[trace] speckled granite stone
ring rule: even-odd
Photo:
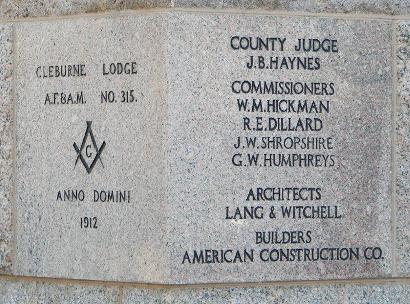
[[[396,196],[397,204],[397,237],[396,235],[398,271],[401,275],[410,275],[410,22],[402,22],[398,24],[397,33],[397,38],[398,42],[396,58],[397,62],[398,85],[397,100],[397,122],[396,126],[397,142],[397,182]]]
[[[347,284],[333,285],[279,286],[255,287],[224,287],[216,288],[186,287],[166,289],[155,289],[147,290],[126,288],[124,291],[123,304],[137,304],[160,303],[187,304],[191,303],[210,304],[226,303],[245,304],[296,304],[300,303],[313,304],[325,304],[329,303],[352,304],[407,304],[410,300],[410,285],[395,283],[381,284],[357,285]]]
[[[381,285],[346,285],[346,291],[347,303],[356,304],[403,304],[410,303],[410,283],[408,282],[407,284],[389,283]]]
[[[167,299],[171,299],[166,295],[172,289],[158,288],[135,288],[129,287],[131,288],[123,288],[123,299],[122,304],[139,303],[143,304],[154,303],[158,304],[167,303]],[[199,299],[194,297],[190,301],[196,301]]]
[[[303,298],[303,303],[309,304],[342,303],[344,298],[343,287],[339,286],[295,286],[283,287],[279,286],[269,287],[229,287],[213,288],[207,287],[203,288],[198,286],[193,288],[186,287],[166,289],[141,290],[137,289],[124,289],[123,304],[150,303],[164,303],[183,304],[194,303],[203,304],[214,303],[257,304],[269,303],[276,304],[288,304],[301,303]]]
[[[163,20],[160,14],[115,18],[82,19],[21,23],[16,26],[16,74],[17,166],[16,180],[17,196],[16,229],[17,247],[15,272],[20,275],[86,279],[150,282],[163,282],[168,265],[164,237],[165,233],[164,148],[165,125],[164,80],[164,59]],[[84,76],[48,77],[49,66],[76,65],[84,64]],[[68,94],[72,94],[74,102],[69,101]],[[113,96],[112,100],[102,96]],[[94,162],[95,166],[88,172]]]
[[[307,0],[309,1],[299,0],[294,1],[278,0],[284,10],[289,11],[305,11],[323,13],[352,13],[375,14],[385,14],[402,15],[409,14],[410,10],[410,0],[335,0],[330,0],[326,1],[316,0]]]
[[[171,6],[171,0],[85,0],[5,0],[0,2],[0,16],[4,18],[40,17],[45,16],[55,16],[81,14],[123,10],[128,10],[150,8],[162,8]]]
[[[240,304],[255,303],[281,303],[285,304],[298,303],[302,302],[308,304],[342,303],[344,297],[341,286],[299,286],[279,287],[243,288],[228,288],[182,289],[174,289],[166,295],[166,299],[167,303],[174,303],[179,304],[192,303],[192,299],[195,299],[196,303],[236,303]]]
[[[277,286],[251,287],[181,287],[157,288],[123,287],[123,291],[120,296],[119,286],[107,287],[90,284],[85,285],[49,283],[21,281],[7,281],[0,281],[0,304],[29,304],[33,303],[50,304],[78,304],[83,303],[114,304],[188,304],[192,303],[205,304],[231,303],[240,304],[295,304],[299,303],[314,304],[340,303],[347,304],[407,304],[410,300],[410,285],[403,283],[369,284],[340,284]]]
[[[13,147],[14,143],[13,130],[13,123],[12,82],[13,78],[12,63],[12,26],[2,24],[0,27],[0,273],[7,273],[11,271],[12,261],[12,242],[14,242],[14,236],[12,233],[12,220],[13,178],[12,174],[13,170]]]
[[[291,1],[283,0],[253,0],[249,1],[243,0],[174,0],[174,6],[184,8],[184,7],[203,8],[223,8],[256,9],[274,11],[302,12],[325,13],[358,13],[381,14],[408,14],[410,10],[410,1],[406,0],[356,0],[330,0],[326,1],[316,0],[295,0]]]
[[[382,277],[391,276],[390,226],[391,92],[391,23],[386,21],[250,15],[177,12],[97,18],[19,23],[16,32],[17,68],[16,103],[17,125],[17,274],[53,277],[182,284],[188,283],[245,282]],[[257,163],[241,166],[233,163],[234,153],[256,153],[257,148],[234,147],[238,136],[289,136],[289,132],[275,131],[255,133],[241,128],[241,123],[246,114],[237,109],[236,98],[253,97],[244,93],[235,96],[231,85],[234,81],[255,79],[314,83],[336,88],[328,97],[331,110],[316,115],[326,127],[316,134],[336,142],[328,151],[297,150],[297,153],[315,153],[324,158],[334,158],[328,165],[298,165]],[[313,54],[322,62],[319,70],[246,68],[249,51],[231,49],[229,40],[232,36],[247,33],[251,30],[255,35],[268,37],[274,33],[289,39],[283,52],[256,52],[251,55],[306,56],[293,49],[297,37],[313,37],[338,39],[338,51]],[[321,190],[320,198],[307,200],[303,203],[339,209],[338,219],[289,219],[285,217],[270,218],[270,210],[301,203],[296,199],[261,202],[245,199],[249,190],[258,187],[313,187]],[[92,172],[86,172],[72,144],[81,142],[87,121],[91,121],[99,145],[104,141],[108,146]],[[185,257],[201,250],[254,252],[254,260],[245,263],[201,262],[191,264]],[[88,75],[82,78],[42,78],[48,67],[75,62],[86,64]],[[93,190],[112,190],[131,190],[133,199],[129,204],[92,203]],[[296,232],[304,237],[291,244],[255,243],[255,231]],[[261,219],[226,219],[225,210],[239,206],[264,205],[265,218]],[[101,75],[103,63],[135,60],[138,64],[138,75]],[[119,97],[121,90],[135,89],[139,103],[102,102],[101,92],[112,89]],[[68,105],[59,100],[60,92],[75,92],[84,91],[86,103]],[[346,259],[324,256],[314,262],[308,252],[329,252],[328,248],[357,254]],[[62,201],[58,193],[67,189],[84,189],[87,200]],[[98,229],[81,229],[80,217],[98,216]],[[284,253],[282,261],[264,260],[270,251]],[[368,247],[377,249],[380,255],[370,261],[364,257]],[[296,259],[287,261],[286,250],[305,252]],[[307,99],[325,98],[322,93],[305,93]],[[47,102],[48,93],[58,97],[56,103]],[[278,152],[257,146],[261,154]],[[302,138],[307,135],[300,130],[292,134]],[[297,94],[289,93],[286,98],[300,98]],[[289,114],[294,120],[305,115]],[[291,153],[280,147],[279,153]]]
[[[35,303],[42,304],[89,304],[93,303],[97,304],[119,304],[119,293],[118,288],[112,287],[105,287],[89,285],[85,286],[75,285],[64,285],[36,282],[18,281],[0,281],[0,303],[5,304],[31,304]]]
[[[384,21],[366,21],[320,18],[258,16],[236,14],[184,13],[172,13],[168,67],[169,91],[168,112],[169,145],[168,228],[171,257],[171,283],[231,282],[360,278],[365,277],[384,277],[392,275],[391,236],[391,127],[392,82],[391,23]],[[295,149],[265,148],[261,136],[270,137],[303,136],[307,133],[276,130],[268,132],[263,117],[305,117],[304,114],[293,114],[262,111],[239,110],[237,100],[300,99],[315,100],[325,98],[331,100],[331,111],[318,115],[326,126],[314,136],[334,137],[335,144],[331,152]],[[296,258],[292,260],[291,251],[306,248],[346,247],[359,248],[361,252],[372,246],[382,248],[384,258],[369,261],[363,258],[346,261],[312,261]],[[259,80],[262,86],[274,81],[331,82],[335,84],[335,94],[329,97],[306,95],[285,94],[257,91]],[[320,57],[322,64],[319,71],[255,68],[256,64],[247,67],[251,56],[307,56]],[[248,192],[272,187],[277,188],[296,187],[320,187],[324,194],[319,201],[275,200],[248,198]],[[311,204],[315,205],[338,205],[344,216],[340,219],[295,219],[282,217],[281,207]],[[312,167],[296,164],[264,162],[263,157],[281,153],[286,156],[290,153],[334,154],[335,166]],[[287,37],[285,51],[256,51],[231,49],[230,39],[237,36],[245,37]],[[293,47],[299,37],[332,37],[338,40],[339,52],[335,54],[324,53],[302,54],[294,51]],[[312,241],[289,244],[259,242],[256,233],[271,231],[280,233],[297,230],[301,233],[312,232]],[[253,260],[230,263],[221,258],[220,252],[243,253],[244,249],[253,254]],[[244,215],[243,206],[248,208],[262,206],[264,214],[263,218],[232,218],[237,209]],[[262,129],[251,123],[251,128],[244,127],[244,117],[253,121],[262,116]],[[248,93],[246,83],[255,82],[255,93]],[[246,146],[245,138],[255,138],[257,144]],[[259,161],[249,162],[250,155],[258,155]],[[271,207],[276,208],[276,218],[270,217]],[[215,254],[216,258],[197,258],[202,255]],[[238,136],[243,144],[235,148]],[[273,258],[266,257],[267,252],[273,252]],[[282,261],[278,258],[279,252],[284,252]],[[238,83],[246,84],[242,92]]]
[[[0,16],[7,18],[17,18],[47,16],[54,16],[101,12],[113,10],[128,10],[152,8],[177,8],[240,9],[246,10],[248,9],[287,12],[339,13],[348,13],[359,14],[363,13],[372,14],[401,15],[409,14],[410,10],[410,0],[330,0],[326,1],[318,0],[246,0],[118,0],[18,0],[5,0],[0,2]]]

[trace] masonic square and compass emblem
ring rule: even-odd
[[[87,120],[87,127],[80,148],[78,147],[76,143],[73,143],[73,147],[77,153],[77,157],[75,163],[75,167],[80,159],[88,174],[90,174],[99,159],[104,169],[104,166],[101,158],[101,154],[104,149],[106,142],[104,141],[98,149],[98,147],[94,136],[91,127],[92,122]],[[87,144],[88,137],[90,137],[92,144]],[[86,160],[86,159],[90,160],[91,164],[89,165]]]

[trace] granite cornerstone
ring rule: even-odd
[[[410,303],[410,4],[406,1],[217,1],[23,1],[6,1],[0,5],[0,303]]]

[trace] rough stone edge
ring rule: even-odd
[[[92,13],[100,13],[110,11],[134,10],[143,9],[164,8],[168,8],[172,7],[172,0],[129,0],[123,1],[101,0],[48,0],[6,0],[4,1],[0,1],[0,18],[7,18],[14,19],[30,17],[62,16]]]
[[[11,273],[12,269],[13,249],[15,239],[13,233],[13,192],[14,184],[13,180],[14,164],[14,123],[13,88],[13,34],[14,26],[11,24],[0,24],[0,273]]]
[[[383,283],[350,283],[344,284],[340,283],[326,284],[292,285],[286,286],[257,286],[253,287],[247,286],[242,287],[238,286],[232,287],[190,287],[152,288],[148,289],[140,288],[132,288],[128,287],[124,289],[123,304],[148,303],[192,303],[195,299],[195,303],[265,303],[280,304],[303,303],[309,304],[334,303],[386,303],[405,304],[410,302],[410,282],[387,282]]]
[[[394,283],[378,284],[364,285],[360,284],[354,285],[350,284],[345,287],[346,298],[346,302],[354,304],[380,303],[405,304],[410,303],[410,286],[408,282],[406,283]]]
[[[5,0],[0,2],[0,18],[16,19],[32,17],[63,16],[92,13],[101,13],[111,11],[150,9],[178,8],[183,9],[227,9],[256,10],[272,12],[307,13],[353,14],[386,15],[384,16],[410,15],[410,0],[376,0],[372,1],[364,0],[331,0],[327,1],[315,0],[295,0],[291,1],[287,0],[127,0],[123,1],[103,0],[82,0],[80,1],[72,0]]]
[[[396,172],[396,224],[395,239],[396,262],[397,274],[400,276],[410,276],[410,206],[409,202],[410,196],[410,21],[402,21],[396,23],[396,52],[395,57],[397,82],[396,109],[396,168],[394,168]]]
[[[393,15],[402,15],[410,13],[410,2],[407,0],[376,0],[372,1],[364,0],[329,0],[325,1],[317,0],[295,0],[291,1],[287,0],[203,0],[174,0],[174,7],[183,8],[198,8],[221,9],[229,8],[230,9],[248,9],[272,11],[293,12],[323,13],[340,14],[370,14]]]
[[[410,281],[361,282],[347,283],[340,282],[307,284],[246,286],[172,286],[168,287],[160,286],[136,285],[106,284],[99,282],[71,281],[57,280],[30,280],[18,278],[8,278],[0,277],[0,302],[11,304],[28,304],[36,301],[43,303],[99,303],[114,304],[159,303],[278,303],[287,304],[294,303],[320,304],[329,303],[385,303],[406,304],[410,302]]]
[[[47,303],[62,303],[71,304],[82,303],[95,303],[114,304],[121,303],[121,298],[120,288],[116,286],[107,286],[95,284],[87,284],[52,282],[33,281],[21,280],[0,280],[0,303],[15,304]]]

